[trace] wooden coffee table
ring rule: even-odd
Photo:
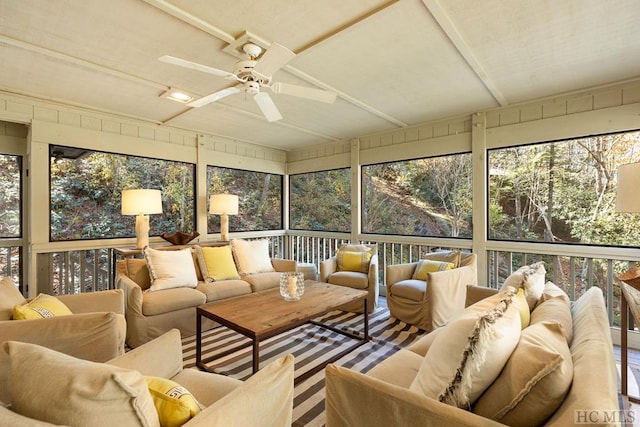
[[[253,350],[252,373],[259,371],[259,342],[307,323],[311,323],[358,340],[355,344],[320,365],[296,378],[294,384],[298,383],[320,371],[329,363],[333,362],[369,341],[367,302],[368,291],[307,280],[302,298],[296,301],[285,301],[280,294],[279,287],[246,295],[203,304],[197,308],[196,365],[203,370],[208,370],[205,364],[246,347],[247,343],[202,360],[202,317],[207,318],[219,323],[251,339]],[[362,336],[345,331],[330,325],[320,323],[312,320],[347,303],[359,300],[363,301],[364,317],[363,332]]]

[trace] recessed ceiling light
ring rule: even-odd
[[[187,103],[195,99],[190,95],[183,91],[171,88],[164,92],[160,96],[170,99],[177,102],[183,103]]]

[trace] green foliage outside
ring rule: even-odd
[[[239,195],[239,214],[229,216],[229,231],[244,231],[275,230],[283,228],[282,221],[282,175],[211,166],[207,166],[207,180],[208,184],[207,201],[210,195],[224,193]],[[220,217],[216,215],[208,215],[208,221],[207,225],[208,233],[215,233],[220,232]]]
[[[350,168],[292,175],[290,177],[290,228],[301,230],[347,232],[351,231],[351,185]]]
[[[472,208],[472,165],[470,153],[363,166],[362,171],[363,203],[363,231],[369,233],[399,235],[470,238],[472,234],[471,220]]]
[[[0,155],[0,182],[3,182],[0,186],[0,238],[13,238],[21,236],[20,226],[21,222],[21,156],[6,155]]]
[[[188,232],[195,230],[194,183],[195,165],[186,163],[91,151],[75,160],[52,154],[59,152],[64,148],[51,146],[51,172],[51,241],[129,237],[135,235],[135,216],[121,216],[121,194],[123,189],[134,189],[139,188],[158,189],[162,190],[163,215],[150,215],[150,235],[156,236],[166,232],[171,233],[182,230]]]

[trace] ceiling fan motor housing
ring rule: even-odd
[[[244,83],[244,87],[246,92],[251,95],[255,95],[259,93],[260,91],[260,85],[258,82],[252,81],[248,81]]]
[[[271,78],[267,78],[253,71],[257,61],[253,60],[244,60],[236,63],[234,67],[234,73],[238,81],[247,82],[251,81],[256,82],[260,84],[269,84]]]

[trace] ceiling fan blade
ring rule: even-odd
[[[254,99],[265,117],[269,122],[277,121],[283,119],[279,111],[269,95],[264,92],[262,92],[255,95]]]
[[[271,45],[264,53],[257,62],[254,68],[254,71],[268,78],[285,65],[296,56],[291,50],[277,43],[272,43]]]
[[[201,107],[208,104],[215,102],[225,97],[241,91],[241,89],[237,86],[226,88],[206,96],[195,100],[188,103],[187,105],[194,108]]]
[[[328,103],[332,104],[335,100],[337,95],[335,92],[300,86],[277,82],[271,85],[271,89],[274,93],[283,94],[300,97],[317,101]]]
[[[235,77],[232,73],[215,68],[204,65],[168,55],[165,55],[158,58],[160,61],[171,64],[207,73],[215,75],[221,77]]]

